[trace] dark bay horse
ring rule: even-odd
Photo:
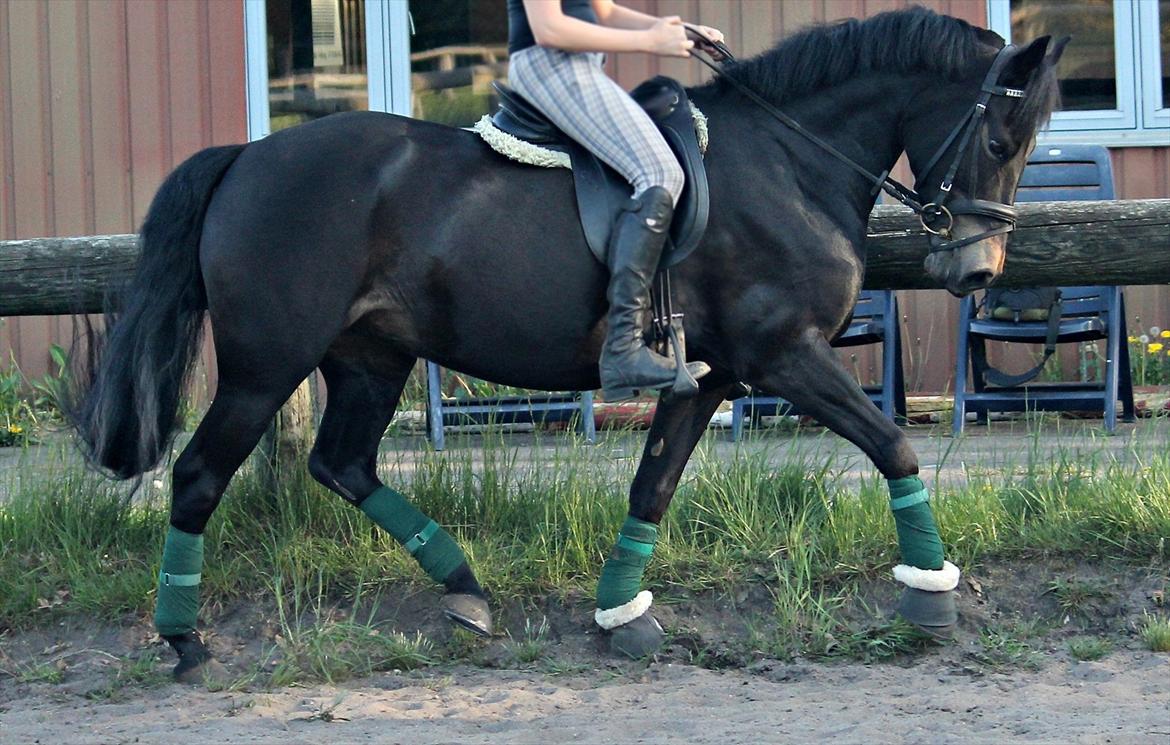
[[[491,630],[484,594],[450,536],[377,479],[375,454],[413,365],[421,357],[487,380],[533,389],[594,390],[605,315],[606,270],[591,257],[577,219],[570,173],[506,162],[470,132],[394,115],[362,112],[326,117],[250,144],[206,149],[182,164],[161,187],[142,228],[142,259],[103,338],[104,348],[78,403],[76,424],[93,462],[126,479],[157,464],[175,429],[175,412],[206,312],[213,328],[220,383],[213,402],[173,469],[171,528],[164,551],[156,625],[181,656],[177,673],[197,672],[211,657],[195,631],[203,531],[230,479],[296,386],[315,368],[322,372],[329,398],[309,465],[312,475],[392,532],[446,590],[444,609],[452,619],[484,634]],[[602,574],[624,593],[600,609],[598,620],[632,655],[652,651],[661,633],[640,590],[641,572],[685,464],[717,406],[739,380],[783,396],[862,449],[888,480],[906,567],[899,580],[924,597],[903,606],[903,614],[926,627],[953,624],[952,565],[946,564],[907,437],[872,405],[828,344],[845,325],[862,282],[867,218],[875,200],[874,185],[769,115],[725,79],[689,91],[709,122],[710,223],[702,246],[672,272],[677,303],[685,310],[690,357],[713,366],[696,397],[660,403],[630,493],[630,518]],[[1055,64],[1063,46],[1043,38],[1019,47],[961,21],[914,8],[803,31],[757,57],[727,66],[726,73],[874,174],[889,170],[905,151],[922,192],[973,204],[1009,205],[1036,132],[1057,102]],[[987,286],[1001,273],[1007,237],[995,209],[955,210],[947,245],[929,257],[925,269],[957,296]]]

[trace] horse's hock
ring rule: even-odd
[[[1150,249],[1165,244],[1170,231],[1170,199],[1084,202],[1041,202],[1018,205],[1019,223],[1010,240],[1004,275],[996,284],[1002,287],[1101,285],[1153,285],[1170,283],[1170,251]],[[35,238],[0,242],[0,316],[42,315],[103,312],[103,300],[111,290],[132,272],[139,251],[136,235]],[[907,207],[877,206],[870,216],[864,288],[902,290],[939,288],[921,269],[929,247],[923,240],[918,218]]]

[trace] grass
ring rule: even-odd
[[[898,622],[848,620],[858,581],[885,570],[898,559],[884,482],[874,471],[857,482],[846,477],[848,462],[812,448],[793,448],[785,455],[741,447],[732,459],[717,457],[707,441],[701,443],[666,517],[646,581],[662,598],[709,590],[725,592],[760,582],[773,594],[772,615],[758,642],[771,654],[880,660],[921,650],[926,643]],[[453,637],[447,649],[435,649],[426,639],[391,634],[370,615],[355,616],[365,600],[429,584],[413,561],[359,512],[305,477],[286,480],[275,495],[247,468],[234,479],[206,534],[202,616],[208,620],[237,600],[278,602],[281,642],[271,653],[274,682],[310,677],[337,680],[378,670],[424,666],[444,657],[474,657],[476,642]],[[524,463],[504,439],[487,436],[483,448],[423,454],[412,469],[395,469],[389,481],[456,534],[481,582],[498,596],[542,602],[551,596],[572,602],[590,597],[602,562],[625,513],[635,459],[610,459],[611,448],[585,446],[572,437],[548,436],[533,449],[536,465]],[[167,500],[147,479],[139,494],[83,470],[63,454],[43,467],[19,469],[0,508],[0,628],[23,628],[70,616],[108,623],[147,617],[153,607],[157,566],[167,522]],[[995,469],[971,470],[963,486],[939,485],[925,473],[949,557],[962,567],[995,558],[1052,554],[1145,562],[1165,560],[1165,536],[1170,534],[1170,453],[1162,452],[1121,460],[1107,450],[1043,452],[1036,442],[1028,452],[1008,455]],[[1049,589],[1069,612],[1091,607],[1105,589],[1060,579]],[[511,656],[522,665],[540,662],[549,644],[539,625],[512,642]],[[1029,657],[1001,633],[989,632],[983,650],[992,665]],[[327,608],[355,608],[341,619]]]
[[[1068,644],[1069,654],[1078,661],[1093,661],[1105,657],[1114,647],[1108,639],[1096,637],[1097,638],[1081,638],[1071,640]]]
[[[1170,618],[1165,618],[1153,616],[1147,616],[1139,630],[1142,639],[1150,650],[1156,652],[1170,652]]]

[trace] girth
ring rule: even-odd
[[[491,121],[497,128],[522,140],[568,154],[571,162],[578,211],[583,232],[590,250],[599,262],[605,264],[610,236],[616,217],[630,197],[631,187],[628,181],[589,151],[563,133],[537,109],[516,92],[497,82],[493,84],[500,98],[500,108]],[[689,102],[684,88],[677,80],[659,75],[641,84],[631,94],[656,124],[684,171],[685,185],[671,224],[670,239],[663,253],[661,268],[670,268],[686,258],[698,245],[705,231],[709,215],[709,193],[707,179]]]

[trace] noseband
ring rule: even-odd
[[[987,200],[964,198],[950,199],[953,183],[968,143],[972,145],[971,176],[974,184],[977,160],[975,151],[979,139],[973,137],[982,124],[991,97],[997,95],[1013,98],[1024,98],[1024,90],[999,86],[998,79],[1016,47],[1008,44],[998,52],[982,84],[978,99],[943,142],[922,171],[926,176],[957,140],[955,156],[947,170],[934,199],[928,202],[914,189],[907,187],[889,176],[889,169],[878,175],[873,174],[825,141],[809,132],[796,121],[735,79],[724,74],[721,68],[692,50],[691,54],[734,88],[779,121],[864,177],[874,185],[873,193],[883,190],[916,213],[924,230],[931,235],[931,254],[956,249],[998,235],[1009,233],[1016,227],[1017,211],[1012,205]],[[1001,221],[1003,225],[963,239],[952,239],[954,215],[977,215]],[[735,57],[724,44],[707,42],[726,61],[734,61]]]

